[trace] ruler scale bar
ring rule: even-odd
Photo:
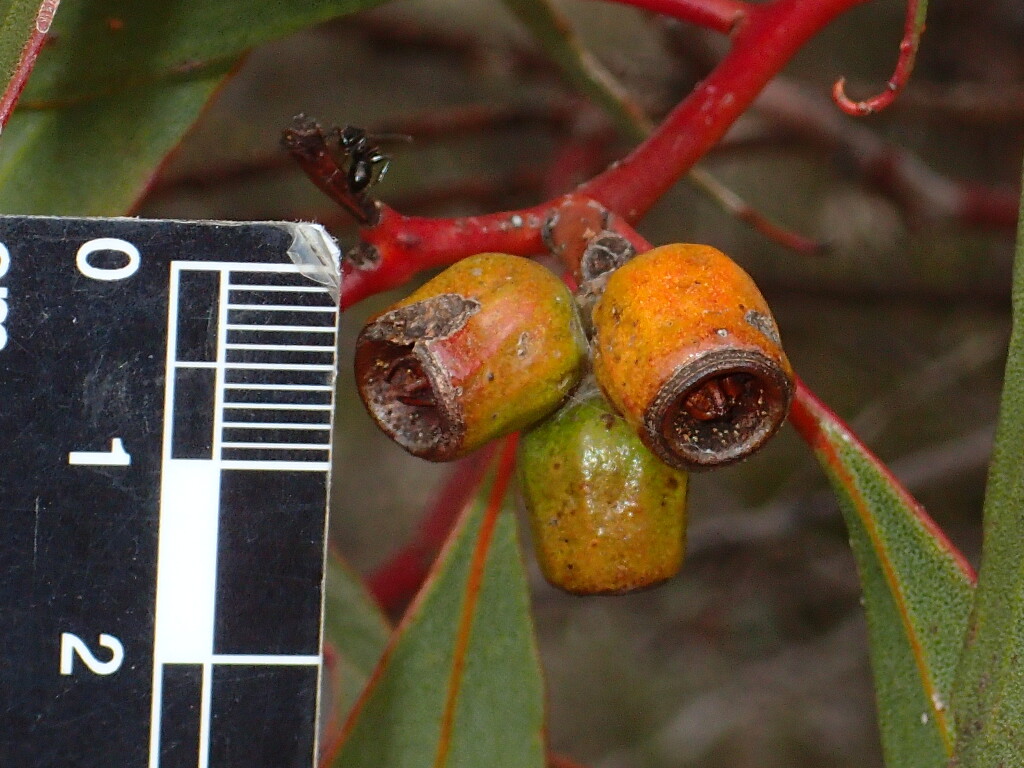
[[[213,728],[213,714],[217,709],[216,670],[222,667],[255,667],[270,668],[309,667],[318,670],[322,660],[317,653],[217,653],[217,644],[230,643],[230,637],[218,640],[217,608],[218,589],[230,589],[231,580],[217,563],[216,548],[189,564],[188,531],[206,530],[204,540],[218,542],[218,529],[226,525],[221,503],[223,472],[299,472],[298,477],[329,470],[330,443],[278,442],[272,436],[292,430],[329,435],[334,383],[236,382],[226,380],[229,371],[245,371],[251,376],[298,373],[334,376],[334,328],[289,326],[289,334],[331,332],[330,344],[232,342],[230,334],[241,329],[228,322],[234,309],[296,310],[320,313],[337,311],[334,306],[279,306],[230,304],[231,293],[257,295],[261,291],[330,300],[325,290],[299,286],[273,286],[235,282],[239,269],[233,266],[219,273],[217,343],[213,360],[168,360],[169,378],[178,370],[208,370],[213,377],[212,438],[209,460],[165,460],[165,501],[161,527],[161,564],[158,584],[156,661],[154,677],[154,713],[150,768],[161,768],[160,718],[162,687],[159,682],[167,670],[193,663],[202,671],[197,768],[209,768],[219,742]],[[231,351],[270,353],[307,352],[330,355],[331,364],[289,364],[283,361],[241,362],[227,358]],[[247,411],[325,414],[329,423],[247,422],[226,416]],[[284,397],[280,402],[249,402],[234,400],[229,392],[247,392]],[[277,452],[287,458],[248,460],[229,455],[248,452]],[[187,616],[187,593],[208,595],[208,600]],[[243,429],[263,439],[225,440],[225,430]],[[324,394],[329,402],[307,403],[293,399],[311,393]],[[295,452],[325,456],[329,461],[293,459]],[[175,494],[171,488],[189,487],[190,494]],[[256,327],[267,332],[280,331],[281,327]],[[177,278],[191,264],[179,264]]]
[[[308,352],[325,353],[334,354],[333,347],[326,345],[286,345],[236,343],[227,343],[225,349],[264,351],[272,350],[275,351],[289,351]]]
[[[324,307],[293,305],[266,305],[234,304],[227,304],[228,311],[273,311],[296,312],[320,312],[333,313],[337,311],[332,307]]]
[[[218,542],[231,532],[232,518],[224,504],[237,493],[220,483],[232,473],[289,472],[303,488],[314,487],[300,478],[328,472],[330,443],[275,442],[291,431],[329,436],[333,389],[335,329],[321,326],[285,326],[289,338],[279,343],[233,341],[232,332],[277,332],[283,327],[254,323],[241,326],[228,322],[235,309],[307,311],[311,318],[337,311],[325,289],[290,285],[260,285],[252,267],[246,268],[248,283],[234,282],[243,268],[233,265],[219,271],[217,342],[211,358],[203,360],[179,360],[169,352],[167,367],[169,380],[190,370],[199,376],[213,376],[210,418],[211,441],[207,458],[174,459],[173,407],[168,408],[161,523],[151,739],[149,768],[160,768],[162,695],[165,670],[195,666],[201,673],[196,768],[210,768],[228,743],[214,730],[214,712],[218,711],[218,669],[224,667],[269,669],[303,667],[320,670],[319,639],[307,643],[316,653],[223,652],[230,648],[252,652],[243,636],[233,638],[231,612],[215,597],[234,584],[231,567],[218,560]],[[266,362],[237,362],[228,358],[232,352],[287,353],[313,353],[330,356],[330,364],[277,362],[270,356]],[[257,295],[261,291],[332,303],[320,306],[231,304],[231,294]],[[323,414],[327,423],[238,421],[244,411]],[[288,373],[329,377],[322,383],[296,383],[279,380]],[[252,441],[225,438],[228,430],[246,430],[255,437]],[[189,532],[214,545],[198,552],[190,543]],[[254,397],[274,396],[279,402],[245,402],[236,399],[247,393]],[[177,263],[172,280],[188,274],[192,263]],[[246,371],[247,381],[228,381],[230,371]],[[308,403],[296,399],[314,395],[326,397],[328,402]],[[312,333],[317,343],[298,343],[301,333]],[[173,305],[168,322],[172,329],[178,323]],[[206,598],[197,603],[188,596],[198,594]],[[296,460],[296,453],[310,455],[310,459]],[[247,452],[259,458],[243,458]],[[253,539],[249,532],[241,541]],[[267,457],[276,452],[281,458]]]
[[[26,768],[314,768],[316,755],[327,509],[337,329],[337,248],[322,229],[312,224],[205,222],[0,216],[0,432],[7,440],[0,472],[0,547],[6,562],[0,594],[0,655],[8,674],[0,674],[0,766]]]

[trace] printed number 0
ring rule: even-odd
[[[111,657],[107,662],[100,661],[82,639],[72,633],[61,633],[60,663],[60,675],[69,675],[73,674],[74,655],[77,654],[88,669],[96,675],[109,675],[119,670],[124,660],[124,650],[123,645],[118,638],[108,634],[99,634],[99,645],[111,651]]]
[[[80,247],[76,255],[76,263],[78,268],[84,275],[93,279],[104,281],[116,281],[131,277],[138,269],[141,262],[140,252],[134,245],[118,238],[97,238],[87,242]],[[124,267],[117,268],[105,268],[97,267],[90,263],[89,258],[91,254],[103,251],[116,251],[125,255],[128,260]]]

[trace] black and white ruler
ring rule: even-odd
[[[0,766],[30,768],[309,768],[315,761],[325,539],[337,321],[337,249],[322,229],[313,225],[0,217]]]

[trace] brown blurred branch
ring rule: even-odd
[[[755,109],[786,129],[827,150],[841,153],[850,160],[863,179],[899,204],[910,218],[919,222],[946,220],[968,227],[1012,230],[1016,225],[1019,194],[1016,190],[992,188],[949,179],[931,168],[915,154],[888,142],[871,130],[837,112],[829,99],[790,79],[778,78],[767,86],[754,104]]]

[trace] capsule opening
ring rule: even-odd
[[[681,367],[662,387],[645,416],[645,438],[652,450],[672,466],[697,470],[725,465],[741,460],[758,449],[776,432],[787,416],[794,384],[778,362],[756,351],[740,350],[722,350],[709,353]]]
[[[364,329],[357,343],[355,365],[359,393],[371,415],[385,433],[414,456],[437,461],[448,460],[461,444],[465,429],[453,386],[431,352],[431,344],[458,332],[479,308],[479,303],[453,294],[443,294],[436,297],[402,307],[382,315]]]

